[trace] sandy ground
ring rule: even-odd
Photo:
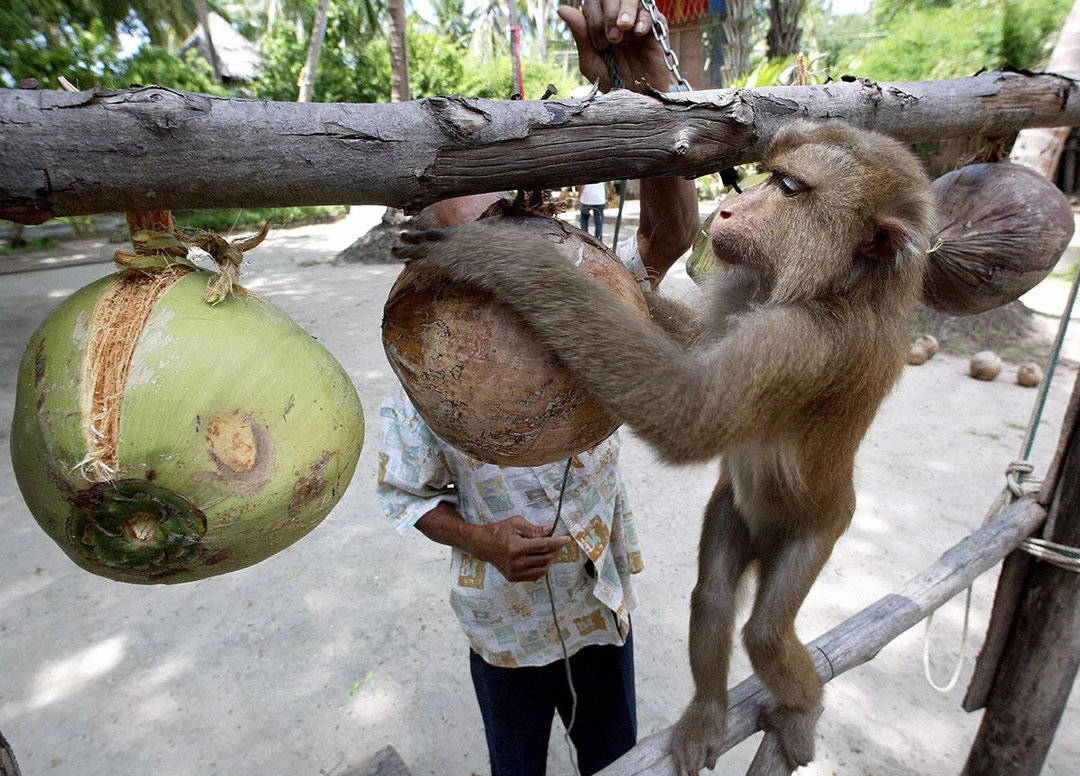
[[[374,497],[378,403],[394,382],[378,341],[381,306],[397,270],[394,266],[329,266],[318,262],[349,244],[378,214],[359,208],[343,223],[275,232],[251,257],[246,285],[284,307],[339,358],[356,384],[369,417],[368,440],[352,485],[334,512],[307,538],[258,566],[203,582],[151,588],[115,583],[83,572],[70,563],[36,525],[20,498],[7,456],[0,456],[0,723],[27,775],[220,776],[335,774],[389,742],[397,748],[415,774],[485,774],[487,769],[481,725],[468,677],[465,644],[447,603],[448,552],[418,534],[402,539],[383,521]],[[994,384],[968,379],[965,360],[941,354],[924,366],[909,369],[881,411],[858,457],[858,514],[802,610],[798,628],[805,639],[814,637],[902,584],[978,525],[1018,447],[1035,393],[1012,383],[1013,367]],[[971,661],[957,690],[939,695],[921,677],[922,626],[893,641],[874,661],[831,682],[818,735],[818,759],[801,775],[934,776],[958,773],[980,719],[958,708]],[[685,644],[699,517],[711,484],[713,467],[667,468],[627,433],[622,464],[639,523],[648,567],[637,579],[641,605],[635,616],[640,731],[645,735],[673,722],[692,692]],[[106,264],[7,275],[0,279],[0,436],[8,437],[18,359],[29,335],[50,308],[72,291],[110,270]],[[1072,776],[1080,759],[1080,695],[1074,692],[1043,773]],[[960,634],[962,597],[946,605],[934,623],[934,656],[939,679],[948,675]],[[1034,457],[1039,468],[1048,460],[1075,372],[1066,368],[1054,386]],[[976,582],[970,653],[985,628],[994,587],[994,572]],[[742,774],[756,746],[757,736],[724,757],[716,772]],[[549,773],[570,773],[560,729],[556,724]],[[685,295],[693,286],[678,266],[664,285],[671,294]],[[737,681],[750,670],[740,649],[732,673]]]

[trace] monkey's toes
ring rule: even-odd
[[[722,751],[726,720],[726,707],[717,708],[713,703],[691,703],[673,729],[671,741],[669,747],[679,776],[696,776],[704,768],[712,769]]]
[[[796,768],[806,765],[814,759],[815,751],[815,735],[816,723],[822,712],[823,708],[820,704],[809,710],[805,710],[784,706],[778,706],[761,711],[760,722],[762,727],[776,734],[789,765]]]

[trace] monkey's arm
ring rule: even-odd
[[[549,242],[503,225],[474,223],[454,229],[402,234],[406,245],[396,251],[400,258],[422,260],[453,279],[487,289],[514,308],[539,337],[585,384],[591,392],[669,459],[678,462],[705,460],[765,429],[802,404],[804,383],[825,370],[827,358],[807,322],[758,322],[759,316],[750,317],[711,349],[686,350],[654,324],[639,319],[599,283],[577,268]]]
[[[675,301],[662,296],[656,292],[646,291],[644,295],[652,321],[659,326],[678,343],[685,348],[689,347],[702,336],[702,322],[691,308]]]

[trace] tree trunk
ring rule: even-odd
[[[752,47],[752,37],[756,27],[757,8],[754,0],[727,0],[728,15],[720,22],[724,37],[721,46],[724,62],[722,78],[724,85],[730,85],[749,72],[749,60]]]
[[[804,7],[804,0],[770,0],[768,15],[769,21],[769,29],[767,35],[767,58],[771,60],[796,55],[800,52],[801,36],[800,18]]]
[[[313,99],[318,66],[327,25],[330,0],[320,0],[320,4],[314,21],[309,42],[307,56],[298,78],[298,102],[309,102]]]
[[[406,21],[404,0],[387,0],[387,5],[390,33],[391,79],[391,102],[402,102],[410,99],[407,27]]]
[[[213,41],[206,4],[206,0],[198,0],[198,11],[200,22],[202,27],[215,80],[221,82],[221,75],[219,62]]]
[[[267,13],[266,26],[264,34],[264,38],[270,38],[273,36],[273,32],[276,21],[278,10],[278,0],[268,0],[267,5]]]
[[[1033,168],[1053,181],[1055,176],[1065,143],[1071,131],[1070,127],[1024,129],[1018,134],[1010,155],[1010,161]],[[1048,70],[1059,72],[1074,72],[1080,70],[1080,0],[1076,0],[1063,25],[1047,66]]]
[[[646,95],[623,90],[573,100],[505,101],[443,97],[393,104],[310,104],[219,98],[154,87],[78,92],[0,89],[0,115],[5,153],[0,154],[0,218],[35,224],[54,216],[133,210],[289,206],[335,203],[418,207],[449,197],[519,188],[555,188],[594,181],[678,174],[697,175],[760,159],[775,132],[792,120],[834,118],[911,142],[976,134],[990,127],[1003,135],[1024,127],[1080,124],[1080,84],[1059,75],[991,72],[964,79],[910,83],[836,82],[823,85]],[[609,128],[618,127],[619,141],[613,144]]]

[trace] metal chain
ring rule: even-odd
[[[653,0],[640,0],[642,6],[649,12],[652,22],[652,31],[655,38],[661,46],[665,60],[665,64],[675,77],[678,91],[692,91],[691,86],[681,74],[679,67],[679,61],[678,57],[669,44],[667,28],[663,17],[658,10]]]

